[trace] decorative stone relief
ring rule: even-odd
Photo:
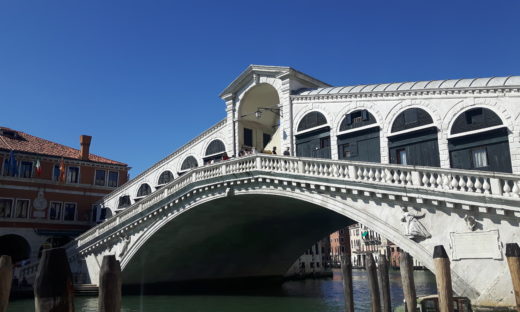
[[[34,209],[35,209],[33,213],[33,217],[38,218],[45,218],[45,210],[47,207],[48,202],[47,201],[44,197],[44,191],[40,189],[36,198],[34,199],[33,204]]]
[[[474,231],[476,229],[477,223],[474,217],[472,216],[468,216],[467,213],[464,217],[464,219],[469,230]]]
[[[401,217],[401,222],[404,222],[404,235],[412,239],[421,239],[430,238],[431,235],[424,226],[418,219],[420,219],[426,215],[423,213],[417,213],[409,212],[407,208],[402,208],[403,212],[402,219]]]

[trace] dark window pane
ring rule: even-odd
[[[118,185],[118,172],[113,171],[109,171],[108,182],[108,186],[111,187],[117,187]]]
[[[76,208],[76,204],[74,203],[65,203],[64,208],[64,220],[67,221],[73,221],[75,220]]]
[[[131,205],[130,196],[128,195],[124,195],[119,198],[119,201],[118,208],[123,208],[127,207]]]
[[[0,199],[0,218],[10,218],[11,216],[11,214],[13,202],[11,199]]]
[[[59,165],[55,165],[53,169],[53,181],[58,181],[60,176],[60,167]]]
[[[211,155],[220,153],[225,152],[225,147],[223,142],[219,140],[215,140],[211,142],[207,148],[206,151],[205,155]]]
[[[188,156],[183,162],[181,168],[181,170],[186,170],[197,167],[198,165],[197,160],[192,156]]]
[[[106,171],[104,170],[96,170],[95,177],[95,185],[102,186],[106,185],[105,184],[106,176]]]
[[[79,167],[68,167],[67,176],[67,182],[70,183],[79,183]]]
[[[49,210],[49,219],[54,220],[61,220],[61,217],[62,203],[56,202],[51,202]]]
[[[29,200],[17,200],[16,203],[15,213],[14,217],[17,218],[27,218],[29,213]]]
[[[251,147],[253,146],[253,133],[252,129],[244,128],[244,143],[242,143],[246,146]]]
[[[298,126],[298,131],[303,131],[307,129],[313,128],[327,123],[327,121],[325,117],[322,113],[318,112],[311,112],[304,116],[300,122]]]
[[[32,168],[33,164],[34,163],[30,162],[23,161],[21,164],[20,177],[25,178],[31,178],[32,174]]]
[[[173,181],[174,178],[172,173],[169,171],[165,171],[160,175],[158,183],[159,185],[166,184],[172,181]]]
[[[141,197],[149,195],[151,192],[151,188],[148,184],[144,183],[146,184],[142,184],[139,189],[137,195],[137,197]]]

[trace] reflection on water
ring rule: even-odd
[[[341,274],[339,270],[335,270],[333,278],[312,280],[290,281],[284,283],[278,288],[259,291],[245,295],[221,295],[217,296],[201,295],[163,296],[124,296],[123,301],[123,312],[139,312],[143,311],[150,312],[212,312],[216,311],[231,312],[239,311],[258,312],[262,311],[279,312],[295,311],[302,312],[337,312],[344,311],[343,290]],[[365,271],[354,270],[353,275],[353,282],[356,311],[369,311],[370,295]],[[429,271],[416,271],[414,275],[416,284],[417,295],[422,295],[435,293],[435,278]],[[390,271],[390,278],[392,303],[394,307],[402,304],[403,298],[400,276],[398,271]],[[97,312],[97,298],[89,297],[78,297],[76,301],[76,311],[87,312]],[[7,312],[34,312],[34,304],[32,300],[12,301]]]

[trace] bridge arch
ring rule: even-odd
[[[284,239],[283,244],[300,247],[291,250],[291,255],[284,254],[282,263],[273,264],[277,270],[263,273],[282,274],[307,247],[319,239],[353,221],[361,222],[398,245],[432,270],[433,264],[430,250],[438,241],[432,241],[425,245],[406,237],[402,232],[400,220],[403,208],[392,204],[363,199],[348,195],[330,196],[325,193],[305,192],[298,190],[289,191],[281,187],[271,188],[252,188],[247,185],[247,192],[237,186],[234,190],[226,189],[219,193],[209,193],[199,192],[174,214],[169,214],[151,225],[143,233],[132,245],[121,261],[125,283],[140,282],[142,277],[141,270],[146,269],[146,261],[159,262],[148,258],[151,253],[163,258],[166,254],[158,255],[153,249],[162,246],[163,250],[168,250],[169,255],[181,254],[188,250],[193,250],[193,246],[178,247],[179,242],[172,242],[172,236],[196,244],[206,241],[207,237],[200,238],[192,237],[197,233],[207,231],[208,235],[215,235],[207,226],[208,222],[192,222],[197,218],[207,214],[206,218],[213,224],[229,219],[231,226],[236,226],[233,216],[237,215],[244,216],[259,203],[266,202],[273,210],[265,211],[264,217],[268,218],[273,212],[287,209],[293,214],[297,211],[304,211],[309,219],[305,219],[303,215],[292,215],[284,221],[303,226],[299,228],[292,228],[293,233],[302,233],[307,229],[327,224],[312,236],[298,241],[301,237],[296,234],[297,239],[290,244]],[[475,290],[454,274],[453,281],[455,290],[460,294],[475,295]],[[231,240],[235,236],[221,228],[224,237],[214,236],[218,240],[224,239],[226,243],[239,248],[244,247]],[[213,257],[221,252],[217,249],[211,249],[211,255],[201,254],[205,261],[220,261],[224,259],[217,256],[217,260],[208,260],[208,256]],[[187,280],[196,277],[198,269],[180,277]],[[270,247],[260,243],[262,250],[252,250],[265,256],[270,250],[262,249]],[[170,269],[175,272],[176,260],[162,258],[163,261],[173,265]],[[224,271],[229,273],[237,270],[245,274],[247,270],[227,267]],[[261,230],[264,223],[255,220],[256,230]],[[159,278],[158,273],[145,274],[146,278]],[[196,256],[190,259],[190,265],[197,267]],[[243,224],[238,227],[245,232],[249,228]],[[171,242],[171,246],[164,247],[165,242]],[[195,228],[189,228],[188,224],[196,224]],[[168,229],[180,232],[167,233]],[[274,231],[269,226],[265,231]],[[181,267],[187,264],[180,260]],[[299,208],[290,210],[295,204]],[[267,207],[259,207],[258,212]],[[256,243],[248,246],[251,253],[251,248]],[[172,278],[163,275],[159,276],[163,278]],[[278,229],[285,225],[279,223]],[[328,223],[318,218],[325,218]],[[431,221],[424,221],[429,226]],[[263,265],[266,258],[261,258]],[[335,223],[330,220],[341,220]],[[409,211],[416,208],[408,207]],[[223,215],[217,215],[220,210]],[[267,219],[276,222],[280,220]],[[206,249],[199,246],[201,251]],[[193,218],[188,217],[193,214]],[[204,227],[204,231],[200,227]]]
[[[273,147],[280,149],[281,145],[280,112],[281,108],[280,103],[280,93],[276,86],[272,83],[262,82],[250,86],[239,98],[237,106],[237,124],[236,133],[239,150],[246,151],[252,150],[253,148],[259,151],[265,150],[272,151]]]

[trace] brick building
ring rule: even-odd
[[[125,164],[89,153],[91,137],[83,135],[80,138],[80,150],[72,148],[5,127],[0,128],[0,254],[10,254],[15,262],[40,256],[42,249],[62,245],[103,218],[104,211],[95,207],[94,203],[127,181],[129,167]]]

